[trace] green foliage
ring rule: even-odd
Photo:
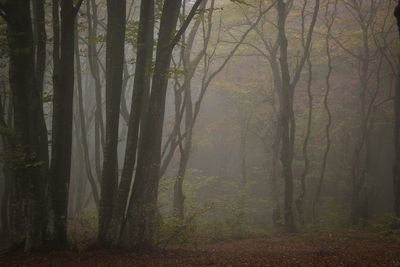
[[[135,48],[137,47],[137,42],[139,25],[139,21],[131,20],[129,20],[126,25],[126,34],[125,38],[126,42],[130,44]]]
[[[400,241],[400,218],[398,218],[392,215],[387,215],[378,218],[373,221],[369,226],[370,231],[374,232],[377,236],[378,238],[386,240],[395,241]]]
[[[215,176],[206,176],[199,170],[193,169],[189,169],[185,178],[183,186],[186,198],[185,203],[185,220],[181,221],[171,216],[172,212],[171,208],[173,195],[172,191],[175,178],[165,178],[161,180],[160,188],[159,201],[160,210],[164,217],[164,222],[160,229],[160,243],[171,243],[175,244],[204,242],[243,238],[261,234],[263,226],[259,222],[268,206],[268,202],[264,198],[249,197],[249,191],[254,187],[259,187],[259,183],[251,181],[244,187],[238,185],[237,181]]]
[[[175,68],[169,68],[169,74],[168,72],[169,77],[175,76],[179,77],[183,77],[190,74],[189,73],[189,72],[183,69]]]
[[[46,163],[43,161],[37,161],[37,154],[32,152],[33,153],[27,153],[27,148],[20,145],[16,146],[9,146],[4,148],[0,153],[0,163],[5,163],[11,166],[16,169],[22,169],[39,167],[44,165]],[[1,134],[11,137],[15,136],[15,129],[2,127],[0,130]]]
[[[43,94],[42,101],[44,104],[47,103],[52,103],[53,99],[53,94],[49,92],[46,93],[46,92]]]
[[[98,34],[98,35],[92,38],[89,38],[88,41],[89,44],[104,43],[106,42],[106,36],[103,34]]]
[[[157,242],[165,245],[172,244],[183,244],[187,243],[198,244],[201,239],[201,235],[199,230],[198,225],[195,221],[195,219],[201,216],[209,210],[209,207],[206,207],[202,209],[193,209],[184,220],[182,220],[172,215],[164,218],[163,222],[158,229],[159,233]]]
[[[6,136],[10,137],[15,136],[15,129],[10,127],[8,127],[0,126],[0,135]]]
[[[80,251],[88,247],[94,243],[97,237],[98,227],[98,219],[97,210],[94,208],[87,208],[78,216],[68,219],[68,237],[73,247]]]
[[[315,224],[310,224],[306,225],[306,229],[313,230],[317,230],[326,232],[327,231],[340,231],[346,228],[348,222],[348,218],[344,212],[343,210],[338,207],[332,207],[321,210],[321,214],[320,215],[316,220]]]
[[[231,2],[245,5],[246,6],[251,6],[254,7],[252,5],[243,0],[230,0]]]

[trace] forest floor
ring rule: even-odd
[[[96,250],[77,252],[55,252],[44,254],[32,254],[28,255],[21,252],[8,253],[0,255],[0,266],[394,266],[400,266],[400,239],[394,239],[389,236],[380,236],[362,232],[341,232],[339,233],[311,233],[275,235],[262,237],[201,244],[172,245],[150,252],[137,254],[132,252],[109,250]]]

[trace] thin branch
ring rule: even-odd
[[[315,2],[315,6],[313,14],[311,23],[309,27],[306,39],[305,47],[303,53],[300,63],[297,67],[295,75],[290,85],[292,89],[296,85],[300,77],[301,72],[306,60],[309,55],[310,45],[311,47],[312,36],[316,22],[319,10],[320,1],[316,0]]]

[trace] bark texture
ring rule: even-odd
[[[123,241],[123,246],[138,249],[149,248],[153,246],[153,237],[157,223],[156,218],[159,175],[160,175],[161,145],[167,84],[168,84],[168,73],[173,47],[174,40],[171,42],[177,23],[181,1],[179,0],[164,1],[163,10],[161,18],[156,57],[155,68],[152,81],[151,93],[148,111],[144,122],[143,137],[140,144],[138,158],[138,162],[132,194],[128,210],[128,214]]]
[[[50,179],[49,183],[50,191],[52,216],[50,241],[53,249],[68,249],[67,230],[68,202],[71,166],[72,136],[73,108],[74,74],[74,29],[75,17],[82,1],[79,1],[75,8],[72,0],[65,0],[61,2],[61,17],[60,46],[55,42],[53,54],[54,64],[54,82],[52,140],[51,156]],[[53,23],[58,22],[58,1],[53,1],[53,14],[56,18]],[[54,34],[55,40],[58,40],[58,25],[54,25]],[[60,48],[60,56],[58,59],[58,51]]]
[[[43,108],[41,100],[41,93],[37,86],[35,75],[35,64],[33,38],[30,10],[30,0],[22,1],[3,1],[0,5],[0,9],[6,16],[8,28],[7,35],[9,49],[9,72],[10,86],[13,99],[16,154],[19,159],[15,166],[15,188],[22,191],[21,198],[17,201],[22,201],[24,210],[24,228],[23,237],[25,241],[24,251],[37,250],[43,246],[46,223],[46,212],[45,191],[46,178],[48,167],[47,132],[43,114]]]
[[[127,140],[124,163],[121,176],[121,180],[116,194],[116,198],[114,202],[113,213],[109,230],[109,237],[112,241],[112,247],[119,244],[121,232],[124,222],[129,193],[131,189],[133,173],[136,160],[137,148],[139,131],[139,127],[142,116],[143,103],[145,100],[144,96],[149,94],[150,87],[151,71],[154,37],[154,0],[142,0],[141,4],[136,63],[137,67],[135,73],[132,99],[131,110],[129,118]]]
[[[107,0],[107,23],[106,56],[106,141],[104,151],[104,157],[101,184],[101,191],[99,215],[99,234],[98,238],[101,243],[109,244],[110,240],[107,237],[107,231],[110,225],[112,214],[113,204],[118,181],[118,160],[117,153],[121,96],[123,72],[124,50],[125,32],[126,0]]]

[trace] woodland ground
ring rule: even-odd
[[[273,235],[262,237],[200,244],[172,245],[154,251],[139,254],[125,251],[103,250],[89,250],[78,252],[59,252],[32,254],[28,255],[21,252],[2,253],[0,257],[0,266],[400,266],[400,239],[390,234],[374,234],[363,232],[327,232],[323,233],[310,233]]]

